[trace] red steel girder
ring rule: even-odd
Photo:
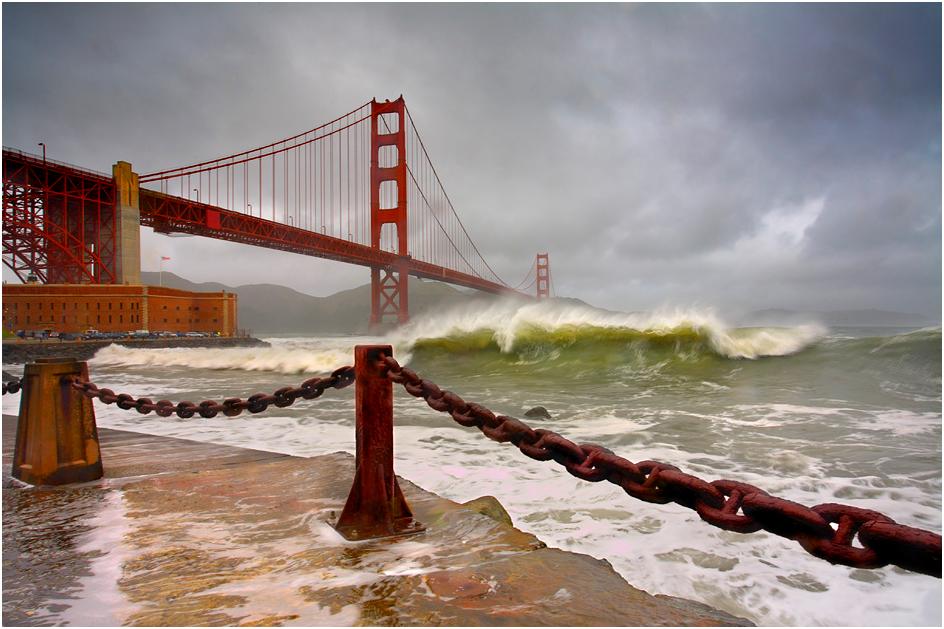
[[[497,294],[522,294],[503,285],[481,278],[371,247],[265,219],[227,210],[211,205],[142,188],[139,195],[141,223],[160,232],[180,232],[350,263],[362,266],[392,270],[406,268],[409,275],[446,282]]]

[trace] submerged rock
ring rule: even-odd
[[[499,522],[505,523],[509,525],[513,525],[512,519],[503,506],[494,496],[486,495],[461,504],[477,513],[479,513]]]
[[[545,407],[541,406],[537,406],[532,408],[524,413],[525,417],[534,418],[538,418],[551,419],[551,416]]]

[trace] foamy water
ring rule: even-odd
[[[110,346],[89,362],[93,378],[103,386],[151,398],[196,401],[267,392],[351,362],[354,343],[391,342],[399,359],[465,398],[518,417],[531,405],[546,405],[554,419],[529,423],[561,432],[577,442],[597,442],[632,460],[656,459],[707,479],[729,478],[755,484],[776,495],[808,505],[837,501],[883,512],[904,524],[941,531],[940,329],[902,340],[900,334],[872,340],[811,328],[730,330],[713,316],[689,312],[666,315],[630,315],[545,307],[501,317],[499,311],[460,314],[408,327],[389,339],[343,337],[271,339],[273,347],[208,350],[139,350]],[[714,529],[685,507],[638,502],[608,483],[586,483],[567,474],[556,463],[528,460],[512,446],[488,441],[477,430],[464,428],[399,390],[395,410],[396,471],[421,486],[458,502],[493,494],[506,506],[516,525],[554,546],[606,559],[631,583],[646,590],[698,600],[764,625],[941,625],[941,583],[937,579],[892,568],[861,570],[832,565],[808,555],[797,543],[762,532],[744,535]],[[351,388],[256,416],[206,419],[155,418],[96,403],[99,425],[310,456],[339,450],[354,451],[353,392]],[[460,339],[482,332],[494,338],[496,351],[417,345],[420,338]],[[574,327],[627,331],[592,343]],[[3,397],[4,413],[15,413],[19,395]]]

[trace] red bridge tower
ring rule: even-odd
[[[550,295],[550,281],[549,258],[547,253],[538,253],[536,256],[536,295],[539,300],[548,298]]]
[[[394,266],[371,266],[371,306],[370,327],[375,328],[382,323],[385,315],[396,315],[398,323],[406,323],[409,318],[408,281],[407,181],[406,148],[404,116],[404,100],[402,94],[397,100],[378,103],[375,99],[371,103],[371,189],[370,194],[371,248],[381,249],[381,237],[385,225],[392,225],[395,230],[396,254],[401,257],[401,264]]]

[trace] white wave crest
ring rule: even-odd
[[[285,374],[323,373],[332,371],[340,366],[351,364],[353,360],[352,346],[350,342],[339,343],[335,346],[316,346],[303,347],[280,344],[270,347],[141,349],[110,345],[97,352],[91,361],[91,365],[110,366],[186,367],[197,369],[263,371],[270,371]]]
[[[599,309],[586,305],[551,300],[524,304],[515,300],[502,300],[478,308],[464,307],[423,315],[391,334],[391,340],[399,347],[409,350],[418,340],[440,338],[486,330],[491,331],[495,342],[503,352],[511,352],[518,337],[526,329],[538,328],[551,332],[566,327],[590,327],[631,330],[646,334],[668,336],[685,331],[693,331],[706,338],[717,353],[730,358],[757,358],[765,356],[782,356],[796,353],[825,336],[827,329],[817,323],[793,327],[732,329],[725,325],[712,310],[664,309],[651,312],[624,313]]]

